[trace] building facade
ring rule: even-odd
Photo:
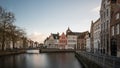
[[[119,9],[116,7],[120,6],[120,0],[102,0],[102,2],[100,12],[101,26],[101,41],[102,51],[100,51],[104,54],[110,55],[114,55],[112,54],[114,51],[113,52],[111,51],[112,47],[111,44],[112,46],[111,39],[111,30],[115,28],[116,27],[111,27],[113,26],[112,23],[114,13],[116,10],[116,8]],[[113,32],[114,34],[114,31]]]
[[[76,49],[77,45],[77,36],[71,33],[72,34],[67,34],[67,44],[68,48],[72,49]]]
[[[111,38],[110,36],[111,40],[111,47],[110,45],[111,49],[110,47],[111,55],[114,56],[120,57],[120,0],[119,3],[116,5],[114,5],[114,9],[111,21],[111,26],[110,24],[111,30],[111,34],[110,32],[111,36],[110,34]],[[116,1],[116,3],[117,3],[117,2]]]
[[[55,34],[53,34],[54,42],[54,48],[58,48],[59,46],[59,36],[60,38],[59,33]]]
[[[67,47],[67,38],[65,34],[63,32],[59,39],[59,48],[62,49],[66,49]]]
[[[68,48],[75,49],[77,49],[78,45],[77,47],[77,40],[78,36],[82,33],[78,32],[72,32],[68,26],[68,29],[66,31],[67,42]]]
[[[50,33],[52,34],[51,35],[45,39],[44,43],[47,48],[58,48],[59,42],[59,33],[55,34]]]
[[[101,41],[100,37],[101,31],[101,26],[100,17],[98,20],[94,22],[93,29],[93,36],[94,36],[93,40],[94,52],[94,53],[98,53],[99,52],[100,54],[101,48]]]
[[[47,37],[44,41],[44,47],[48,47],[49,43],[49,38]]]
[[[110,46],[110,27],[111,13],[111,4],[110,0],[102,0],[102,2],[100,12],[101,28],[101,53],[104,54],[110,55],[110,48],[109,50]]]
[[[91,46],[90,37],[90,33],[87,33],[85,37],[86,41],[86,51],[89,52],[91,51],[91,47],[90,44]]]
[[[81,33],[77,38],[77,49],[82,50],[80,51],[85,51],[86,49],[86,37],[85,39],[86,35],[85,33]]]

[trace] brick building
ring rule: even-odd
[[[111,30],[111,34],[110,32],[111,36],[110,34],[111,38],[111,45],[110,52],[111,50],[111,55],[114,56],[120,57],[120,4],[118,5],[114,5],[114,9],[111,20],[111,26],[110,24]],[[120,3],[120,2],[119,1],[119,3]]]
[[[61,49],[65,49],[67,45],[67,38],[65,34],[63,32],[59,39],[59,48]]]

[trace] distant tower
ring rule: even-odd
[[[70,33],[71,32],[72,32],[68,26],[68,29],[66,30],[66,34]]]

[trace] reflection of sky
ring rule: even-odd
[[[81,68],[81,65],[75,57],[74,53],[47,53],[33,54],[27,53],[29,54],[23,54],[13,55],[5,57],[1,57],[0,60],[0,68]]]
[[[50,68],[81,68],[81,66],[78,61],[75,57],[73,53],[51,53],[53,54],[48,54],[48,56],[47,56],[49,61],[48,62],[50,66]],[[51,64],[51,62],[52,62],[52,63]]]
[[[27,63],[27,68],[47,68],[48,66],[46,55],[47,54],[40,54],[42,55],[36,54],[30,54],[32,55],[27,55],[27,57],[26,57],[28,62]]]
[[[39,50],[27,50],[27,53],[39,53]]]

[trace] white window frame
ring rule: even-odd
[[[117,27],[117,34],[120,34],[120,25],[118,23],[116,29]]]
[[[117,13],[116,16],[116,20],[120,18],[120,13]]]
[[[115,33],[114,26],[112,26],[112,27],[112,36],[116,35],[115,34],[114,31]]]

